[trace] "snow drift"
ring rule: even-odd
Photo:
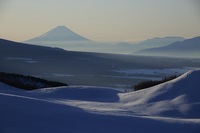
[[[148,89],[130,93],[125,94],[121,94],[121,101],[127,104],[128,108],[133,108],[131,109],[139,113],[143,113],[147,115],[154,115],[176,117],[198,118],[200,117],[200,96],[199,98],[200,90],[200,84],[199,80],[200,76],[200,70],[192,70],[194,71],[190,71],[175,79],[166,83],[164,83]]]
[[[127,93],[123,93],[113,89],[108,88],[88,87],[81,86],[67,87],[47,88],[31,91],[20,91],[16,88],[10,87],[4,84],[0,84],[0,132],[4,133],[21,132],[28,132],[32,133],[39,132],[47,132],[52,133],[56,132],[81,133],[87,132],[88,133],[102,133],[109,132],[122,133],[120,132],[129,133],[135,132],[140,133],[150,131],[156,133],[180,132],[183,133],[196,133],[200,132],[200,116],[198,113],[200,110],[200,104],[199,92],[200,84],[198,80],[200,77],[200,70],[195,70],[186,73],[178,78],[163,84],[140,91]]]

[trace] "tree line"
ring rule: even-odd
[[[177,75],[172,75],[174,76],[164,77],[164,78],[160,80],[156,80],[144,81],[139,83],[134,86],[134,91],[136,91],[148,88],[162,83],[169,81],[178,77]]]
[[[4,72],[0,72],[0,82],[4,83],[17,88],[27,90],[33,90],[41,88],[54,87],[64,86],[68,86],[67,84],[55,81],[50,81],[43,79],[31,76],[28,76],[20,74],[8,73]]]

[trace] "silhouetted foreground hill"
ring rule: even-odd
[[[60,82],[52,81],[50,81],[46,80],[30,76],[26,76],[19,74],[8,73],[0,72],[0,82],[2,82],[9,85],[22,89],[28,90],[32,90],[42,88],[53,87],[66,86],[68,85]]]

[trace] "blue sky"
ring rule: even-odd
[[[200,4],[199,0],[0,0],[0,38],[4,38],[17,41],[23,41],[42,34],[47,31],[59,25],[64,25],[70,29],[87,38],[98,41],[138,41],[154,37],[177,36],[181,36],[187,38],[189,38],[200,35],[200,30],[199,26],[200,22]]]

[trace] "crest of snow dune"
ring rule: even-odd
[[[95,102],[115,102],[119,100],[117,95],[120,91],[115,90],[110,88],[102,87],[83,86],[70,86],[68,87],[61,87],[45,88],[37,90],[32,91],[32,93],[36,93],[41,96],[50,98],[48,97],[55,99],[59,99],[76,100],[86,101]]]
[[[199,83],[200,75],[200,70],[194,70],[188,72],[177,78],[171,81],[152,87],[148,89],[135,92],[133,92],[125,94],[120,94],[121,102],[125,103],[126,104],[126,108],[132,110],[136,112],[141,113],[148,115],[172,116],[179,117],[188,117],[193,118],[200,117],[200,114],[197,112],[200,112],[200,81]]]
[[[8,85],[4,83],[0,82],[0,92],[12,92],[21,91],[22,93],[22,90],[12,86]]]

